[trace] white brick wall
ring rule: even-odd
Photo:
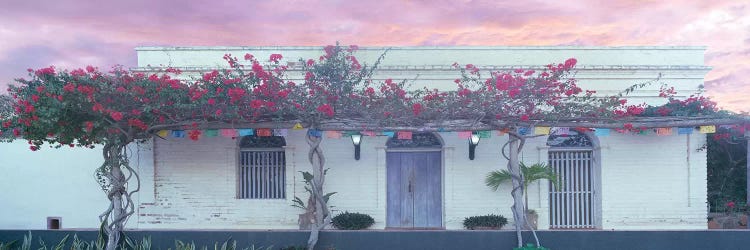
[[[289,193],[286,200],[236,200],[236,141],[226,138],[203,138],[198,142],[182,139],[157,140],[155,144],[156,154],[156,204],[141,206],[138,228],[235,228],[240,229],[297,228],[297,215],[303,211],[290,206],[294,195],[306,197],[297,171],[309,171],[309,164],[306,159],[307,147],[303,140],[304,132],[291,132],[288,137],[287,176]],[[705,153],[696,151],[705,141],[705,135],[692,134],[688,151],[687,136],[623,135],[615,133],[607,137],[601,137],[602,175],[601,185],[602,229],[697,229],[706,227],[706,214]],[[493,213],[500,214],[512,220],[510,189],[509,183],[495,193],[484,185],[483,181],[488,171],[504,169],[507,163],[500,155],[500,147],[508,138],[496,136],[481,141],[474,161],[468,160],[468,144],[455,133],[440,133],[445,142],[444,157],[444,223],[447,229],[460,229],[464,217]],[[330,199],[334,210],[367,213],[376,219],[375,228],[384,228],[385,214],[385,137],[365,137],[362,146],[362,157],[360,161],[353,160],[353,147],[348,139],[324,139],[323,148],[330,171],[326,179],[325,192],[339,192]],[[540,229],[548,226],[548,203],[546,182],[531,185],[529,192],[529,206],[540,213]],[[545,137],[530,140],[524,148],[522,158],[526,163],[546,162]],[[690,151],[690,177],[687,176],[688,160],[685,154]]]

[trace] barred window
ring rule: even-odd
[[[254,136],[243,136],[240,142],[239,170],[239,191],[238,198],[243,199],[286,199],[286,165],[285,152],[283,148],[286,144],[284,138],[279,136],[260,137]]]

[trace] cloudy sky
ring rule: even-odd
[[[750,90],[750,2],[741,0],[612,0],[550,1],[546,0],[476,1],[461,0],[443,1],[394,1],[388,0],[366,1],[338,0],[324,1],[221,1],[165,1],[143,0],[111,1],[51,1],[24,0],[5,2],[0,10],[0,85],[11,83],[12,79],[25,76],[26,69],[55,65],[59,68],[75,68],[92,65],[104,68],[116,64],[136,66],[135,47],[145,45],[326,45],[340,41],[344,44],[397,46],[402,45],[707,45],[706,64],[713,67],[706,79],[708,94],[716,99],[722,107],[737,111],[750,111],[750,102],[745,96]]]

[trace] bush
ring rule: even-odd
[[[498,229],[503,227],[508,222],[506,218],[500,215],[489,214],[489,215],[478,216],[474,216],[465,218],[463,224],[466,229],[472,230],[478,227],[485,227],[496,228]]]
[[[366,214],[346,212],[339,214],[332,218],[332,225],[338,229],[345,230],[359,230],[368,228],[374,224],[374,219],[370,216]]]

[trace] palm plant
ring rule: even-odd
[[[558,179],[557,175],[551,167],[543,163],[538,163],[528,166],[521,162],[520,164],[523,180],[525,207],[525,211],[528,212],[528,197],[527,192],[529,184],[544,179],[548,180],[558,189]],[[485,184],[494,191],[496,191],[502,183],[509,182],[512,180],[511,173],[507,170],[496,170],[488,173],[485,179]]]

